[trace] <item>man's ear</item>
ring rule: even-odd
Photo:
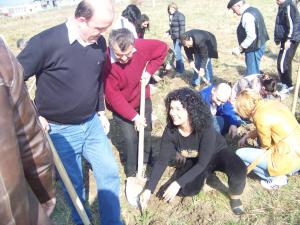
[[[87,19],[83,17],[77,17],[76,19],[77,23],[78,21],[79,27],[83,27],[87,21]]]

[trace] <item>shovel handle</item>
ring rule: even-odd
[[[293,99],[292,109],[291,110],[293,115],[295,115],[297,102],[299,93],[300,79],[300,63],[298,67],[297,79],[296,83],[295,88]]]
[[[144,151],[144,126],[140,126],[139,130],[139,134],[138,151],[138,167],[137,176],[140,178],[144,177],[143,176],[143,169]],[[145,118],[145,89],[147,84],[145,80],[146,79],[141,79],[141,86],[140,105],[140,116],[141,118]],[[146,63],[143,73],[147,70],[146,69],[148,63]]]
[[[77,194],[74,188],[66,171],[61,161],[54,145],[48,133],[45,133],[51,149],[53,156],[54,163],[60,176],[75,207],[84,225],[91,225],[91,223],[87,215],[82,203]]]
[[[203,80],[206,84],[206,85],[210,85],[210,83],[206,78],[205,76],[199,74],[199,70],[194,67],[193,68],[193,69]]]

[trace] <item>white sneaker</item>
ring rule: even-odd
[[[291,92],[294,88],[294,86],[289,87],[285,84],[281,84],[281,88],[279,92],[279,94],[283,95],[281,94],[287,94]]]
[[[282,101],[288,97],[288,94],[284,94],[279,92],[277,92],[277,97],[279,97],[281,101]]]
[[[287,89],[290,91],[292,91],[294,88],[294,86],[292,86]]]
[[[265,188],[269,190],[274,190],[280,188],[282,186],[286,185],[288,183],[288,179],[287,176],[283,175],[284,176],[277,176],[269,180],[261,180],[261,185]]]
[[[281,94],[285,94],[289,93],[289,89],[287,85],[286,84],[282,84],[279,92]]]

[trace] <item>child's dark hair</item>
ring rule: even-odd
[[[27,43],[27,40],[26,40],[22,38],[20,39],[18,39],[16,43],[18,49],[19,48],[21,50],[22,50],[26,47]]]
[[[260,80],[261,80],[261,83],[263,87],[264,87],[267,92],[273,93],[277,91],[277,84],[276,80],[271,77],[270,77],[267,75],[263,75]]]
[[[140,20],[140,24],[141,26],[143,22],[150,21],[149,17],[145,14],[142,14]],[[147,24],[149,25],[145,28],[148,30],[150,29],[150,23]]]

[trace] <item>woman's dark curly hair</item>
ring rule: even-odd
[[[137,27],[141,17],[141,12],[139,8],[135,5],[134,4],[130,4],[130,6],[129,4],[123,12],[122,11],[122,16],[128,19],[128,21],[132,23]]]
[[[171,101],[178,101],[182,104],[183,108],[187,110],[191,126],[192,126],[193,130],[200,133],[203,128],[208,128],[211,124],[211,113],[207,105],[199,94],[193,90],[189,88],[180,88],[169,93],[165,99],[165,104],[167,115],[167,122],[170,126],[174,128],[173,122],[171,117],[169,114]]]

